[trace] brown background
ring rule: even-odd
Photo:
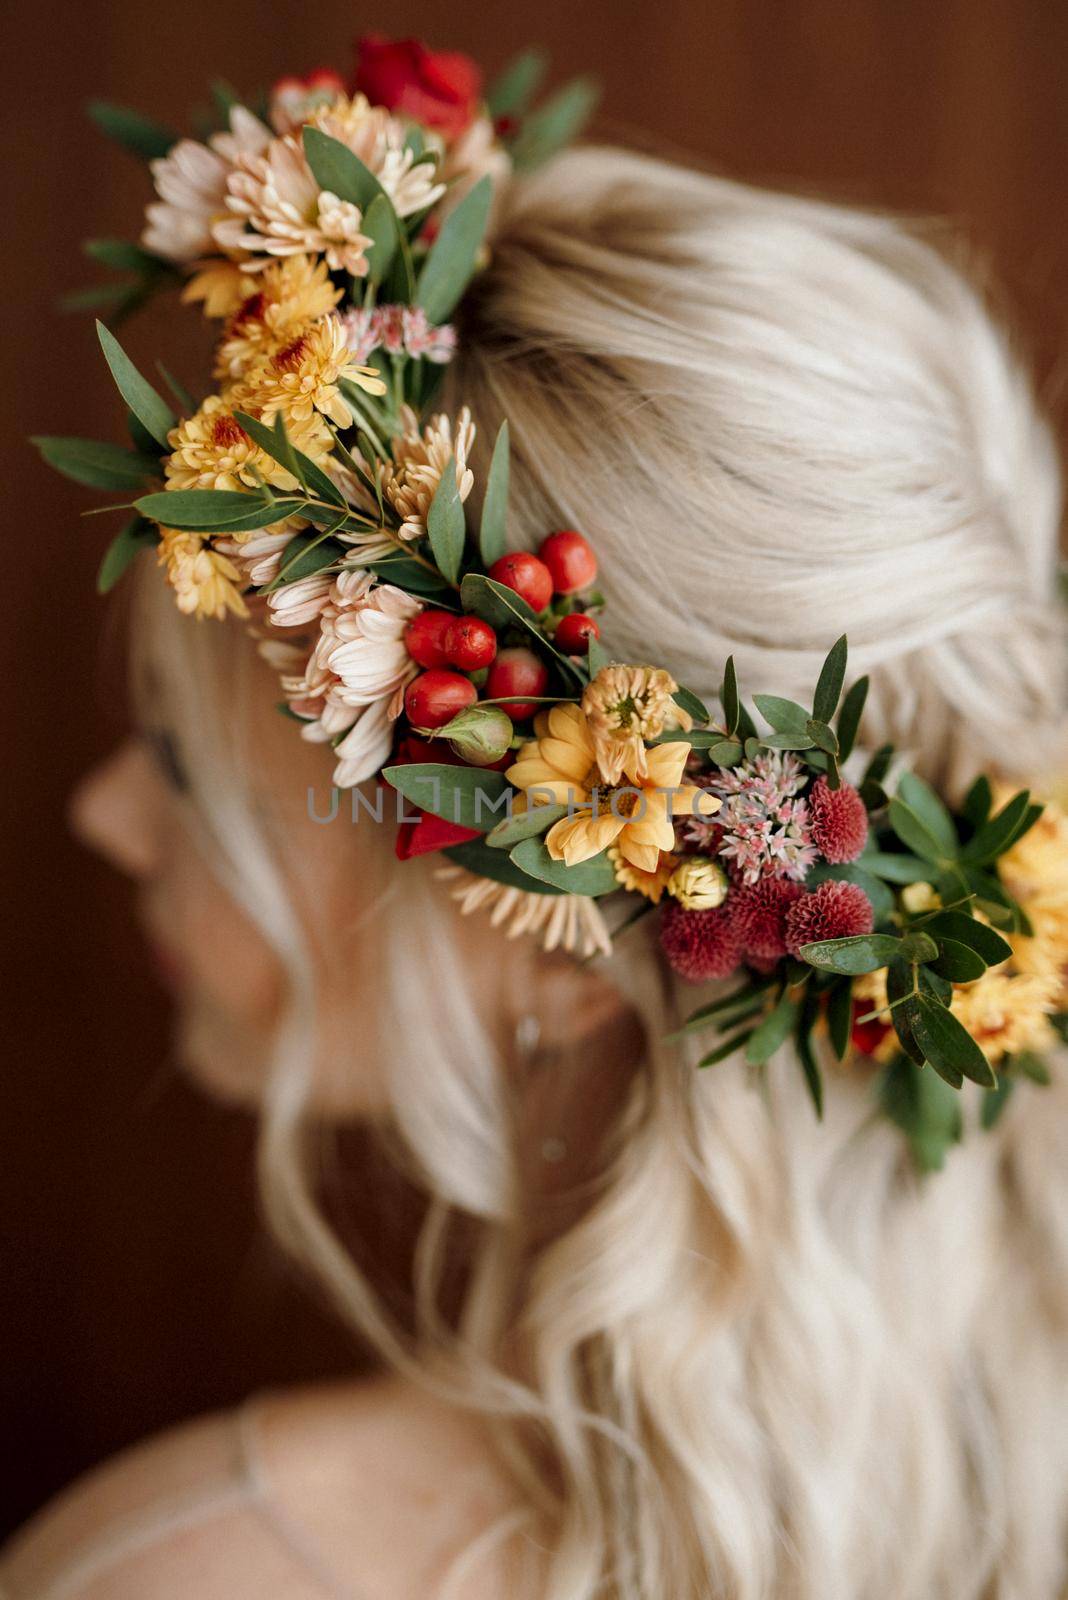
[[[271,5],[74,0],[9,6],[3,89],[4,334],[14,365],[2,386],[5,497],[2,605],[8,649],[4,850],[10,888],[0,1143],[0,1522],[12,1524],[77,1471],[144,1433],[268,1383],[345,1368],[355,1353],[299,1290],[258,1234],[250,1179],[250,1122],[199,1100],[168,1065],[166,1008],[137,945],[126,888],[66,839],[64,801],[75,775],[105,750],[121,727],[121,669],[91,587],[105,529],[78,516],[91,496],[43,470],[21,440],[32,431],[119,437],[120,413],[87,319],[53,315],[53,298],[92,277],[77,248],[83,236],[135,235],[147,187],[139,165],[97,136],[81,115],[90,95],[131,103],[179,127],[211,68],[247,91],[281,73],[347,61],[350,37],[376,28],[474,52],[492,73],[527,42],[547,45],[559,70],[596,72],[606,87],[600,128],[611,136],[647,135],[735,175],[958,220],[989,257],[1057,414],[1065,347],[1068,8],[1059,0],[575,0],[399,0],[374,8],[339,0],[274,0]],[[180,372],[197,379],[197,318],[157,309],[128,327],[123,337],[142,367],[161,354]]]

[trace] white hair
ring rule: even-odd
[[[284,854],[256,823],[235,746],[238,658],[219,630],[162,620],[153,602],[153,651],[180,650],[184,712],[206,811],[216,817],[220,872],[287,965],[294,995],[265,1098],[261,1169],[266,1212],[278,1236],[325,1284],[342,1315],[393,1363],[489,1418],[548,1539],[545,1600],[767,1599],[1032,1600],[1057,1593],[1067,1574],[1068,1430],[1054,1412],[1068,1353],[1068,1084],[1017,1093],[994,1133],[970,1132],[941,1175],[918,1182],[897,1131],[871,1122],[870,1076],[832,1070],[825,1123],[816,1123],[790,1055],[772,1062],[761,1095],[738,1060],[695,1072],[696,1049],[664,1043],[685,1004],[640,924],[605,967],[641,1020],[645,1037],[598,1144],[598,1176],[557,1226],[540,1227],[521,1097],[450,934],[456,913],[422,863],[399,866],[378,907],[388,1079],[401,1152],[428,1197],[414,1280],[419,1315],[414,1336],[396,1324],[319,1207],[303,1141],[316,997],[307,933],[285,889]],[[582,528],[601,556],[606,642],[618,658],[661,662],[692,689],[712,695],[731,651],[746,689],[809,695],[828,644],[848,630],[854,669],[873,675],[864,743],[899,742],[918,768],[952,787],[986,765],[1020,776],[1052,769],[1063,753],[1067,629],[1054,595],[1060,490],[1053,443],[1006,341],[965,279],[919,235],[886,218],[746,188],[621,151],[581,150],[517,185],[505,201],[490,264],[466,299],[447,399],[470,404],[480,429],[473,464],[483,478],[498,420],[509,417],[513,439],[512,542],[529,547],[554,526]],[[468,1277],[458,1322],[441,1309],[441,1284],[455,1224],[463,1233]]]

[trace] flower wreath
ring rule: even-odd
[[[284,711],[335,754],[334,785],[347,789],[378,776],[407,804],[397,853],[443,852],[441,875],[462,907],[586,956],[611,948],[604,902],[634,904],[615,931],[656,906],[666,961],[686,980],[734,980],[683,1027],[718,1034],[702,1067],[740,1051],[757,1068],[791,1038],[817,1112],[823,1103],[816,1039],[825,1058],[879,1061],[878,1104],[905,1132],[922,1167],[937,1166],[963,1126],[956,1091],[966,1077],[984,1088],[982,1122],[991,1124],[1017,1080],[1049,1081],[1043,1057],[1064,1021],[1068,952],[1068,818],[979,777],[956,810],[907,770],[888,788],[894,752],[886,746],[853,770],[867,679],[845,692],[846,639],[829,651],[811,706],[757,694],[761,731],[726,662],[716,714],[660,667],[616,663],[600,643],[596,554],[577,530],[550,531],[535,553],[508,548],[509,427],[501,425],[473,527],[472,417],[434,413],[436,386],[457,345],[450,318],[482,260],[496,185],[549,156],[578,131],[596,96],[581,79],[530,111],[545,62],[528,53],[483,97],[479,72],[464,56],[431,53],[415,41],[362,40],[350,82],[331,70],[282,80],[253,111],[218,85],[215,127],[189,140],[114,105],[94,105],[96,123],[149,163],[156,193],[140,243],[91,241],[88,253],[127,276],[78,298],[108,306],[112,322],[170,284],[219,322],[214,392],[197,404],[161,369],[179,412],[137,371],[108,327],[97,324],[104,353],[129,414],[130,447],[62,437],[35,440],[49,464],[87,486],[137,495],[99,573],[106,592],[143,549],[153,549],[182,611],[200,617],[251,616],[261,652],[279,669]]]

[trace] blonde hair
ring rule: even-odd
[[[737,1060],[698,1074],[690,1047],[664,1044],[684,1004],[641,927],[627,936],[606,968],[640,1018],[646,1041],[600,1141],[598,1178],[557,1228],[540,1228],[519,1096],[450,934],[455,910],[418,863],[396,869],[376,909],[395,1132],[429,1199],[415,1270],[416,1335],[398,1327],[319,1207],[304,1140],[315,1012],[314,965],[275,844],[253,817],[239,742],[240,632],[166,621],[152,600],[152,652],[179,651],[184,721],[197,748],[196,779],[226,881],[286,963],[293,989],[265,1099],[261,1167],[265,1211],[278,1237],[326,1285],[342,1315],[391,1361],[489,1418],[548,1539],[544,1600],[865,1596],[865,1600],[1054,1596],[1065,1576],[1068,1434],[1051,1413],[1068,1354],[1068,1136],[1063,1087],[1018,1093],[995,1134],[971,1133],[940,1177],[917,1183],[896,1131],[869,1123],[870,1084],[860,1072],[832,1077],[826,1123],[815,1123],[792,1059],[772,1061],[761,1096]],[[473,465],[482,482],[498,420],[509,417],[513,444],[512,542],[529,546],[553,526],[581,527],[601,555],[608,644],[618,658],[661,661],[694,690],[713,695],[724,656],[733,651],[747,689],[809,695],[827,645],[848,630],[854,669],[873,675],[864,742],[898,741],[921,770],[952,786],[986,764],[1024,775],[1054,768],[1063,753],[1067,630],[1054,596],[1060,489],[1054,449],[1021,370],[969,284],[922,237],[885,218],[758,191],[615,150],[570,152],[506,197],[490,264],[465,301],[448,399],[470,404],[480,429]],[[464,1232],[467,1280],[457,1324],[438,1298],[454,1224]]]

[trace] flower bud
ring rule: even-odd
[[[490,766],[502,758],[510,749],[514,731],[511,719],[501,706],[475,704],[459,713],[444,727],[437,731],[437,736],[447,739],[454,753],[467,763],[477,766]]]
[[[685,910],[702,911],[719,907],[726,898],[728,886],[727,876],[717,862],[705,856],[692,856],[683,860],[672,873],[667,885],[669,894],[674,897]]]

